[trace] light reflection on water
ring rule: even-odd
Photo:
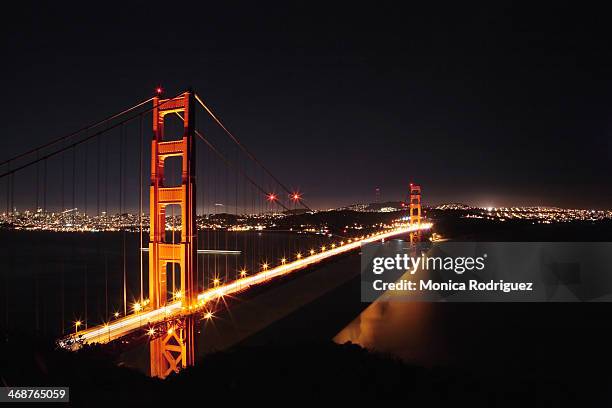
[[[447,359],[445,336],[440,332],[440,328],[433,323],[435,319],[435,305],[423,302],[392,301],[384,300],[397,295],[406,296],[402,291],[388,291],[366,308],[351,322],[334,337],[333,341],[339,344],[350,342],[371,350],[395,356],[409,362],[414,362],[424,365],[432,365]],[[398,239],[386,244],[381,251],[392,255],[397,245],[402,245],[403,241]],[[417,256],[416,252],[412,252],[410,256]],[[413,242],[412,233],[409,241]]]
[[[393,302],[377,301],[368,306],[365,310],[334,337],[333,341],[340,344],[348,342],[361,345],[362,347],[394,355],[406,361],[411,361],[428,365],[441,361],[445,358],[444,354],[443,339],[432,324],[433,309],[431,304],[416,302]]]

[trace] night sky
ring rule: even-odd
[[[150,2],[99,2],[97,6],[83,2],[64,8],[57,2],[37,6],[21,2],[22,10],[4,11],[1,25],[3,113],[0,158],[4,159],[101,118],[150,95],[158,83],[171,95],[192,86],[220,115],[233,132],[285,183],[301,190],[311,206],[321,208],[375,200],[375,188],[380,187],[382,200],[404,200],[410,180],[423,185],[424,203],[459,202],[481,205],[548,205],[588,208],[612,208],[609,166],[612,154],[612,35],[607,12],[594,8],[576,9],[556,3],[545,8],[517,7],[508,2],[471,9],[463,2],[450,6],[438,2],[429,8],[403,8],[380,1],[331,7],[328,2],[232,2],[202,2],[184,8],[182,2],[166,2],[163,9]]]

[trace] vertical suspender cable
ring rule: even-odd
[[[9,209],[9,197],[10,181],[10,177],[8,177],[6,181],[6,214],[8,218],[10,212]],[[10,161],[8,161],[7,164],[7,172],[10,172]]]
[[[40,189],[39,182],[39,162],[37,162],[36,165],[36,206],[35,211],[36,215],[38,213],[39,205],[39,193]],[[36,150],[36,158],[38,161],[39,157],[39,150]]]
[[[127,315],[127,284],[126,261],[126,244],[125,246],[126,236],[125,229],[123,223],[123,205],[124,207],[123,198],[124,185],[123,174],[124,140],[125,130],[125,126],[122,124],[120,131],[120,183],[119,199],[120,215],[120,223],[122,238],[123,278],[123,303],[124,315]]]
[[[47,192],[47,159],[45,159],[43,163],[43,214],[46,214]]]
[[[86,220],[88,216],[88,163],[88,142],[84,142],[84,172],[83,170],[84,177],[84,192],[83,215]],[[84,266],[84,323],[85,329],[87,329],[88,323],[88,292],[87,288],[88,282],[88,268],[87,264],[88,260],[86,257],[84,260],[85,265]]]
[[[65,224],[65,198],[64,200],[65,192],[65,152],[63,152],[61,156],[61,206],[62,216],[61,220],[62,224],[62,228]],[[65,332],[64,321],[65,317],[64,276],[65,263],[62,260],[61,267],[61,276],[60,280],[61,290],[61,326],[62,334],[66,333]]]
[[[141,248],[143,248],[143,222],[142,218],[143,210],[143,116],[141,115],[139,119],[139,191],[139,213],[138,217],[139,223],[139,249],[138,249],[140,269],[140,301],[142,305],[143,299],[143,254]]]
[[[96,223],[98,227],[99,231],[96,235],[96,260],[95,275],[99,276],[101,256],[101,237],[102,231],[99,227],[100,223],[100,168],[101,146],[101,137],[97,137],[96,140],[97,145],[96,148]],[[96,309],[100,315],[100,300],[99,296],[96,296]],[[105,319],[107,318],[105,315]]]

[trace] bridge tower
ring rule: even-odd
[[[195,350],[194,323],[193,316],[189,316],[181,319],[165,323],[165,333],[150,342],[150,376],[164,379],[174,372],[179,372],[180,369],[193,365],[195,361]]]
[[[419,224],[421,223],[421,186],[411,183],[410,184],[410,202],[409,207],[410,215],[409,222],[410,220],[410,225]]]
[[[149,259],[149,298],[151,307],[155,309],[166,306],[168,294],[166,274],[168,265],[172,264],[180,268],[180,296],[185,306],[196,304],[197,296],[194,276],[197,265],[197,229],[195,213],[196,209],[195,155],[195,125],[194,94],[188,91],[177,97],[170,99],[161,99],[157,96],[153,98],[153,135],[151,148],[150,223]],[[179,205],[181,210],[181,226],[180,241],[177,243],[167,242],[165,210],[168,205]],[[165,160],[170,157],[181,157],[182,163],[181,185],[167,186],[164,177]],[[164,136],[165,118],[170,114],[177,114],[183,119],[183,134],[180,140],[167,140]]]

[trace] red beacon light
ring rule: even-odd
[[[155,89],[155,92],[157,95],[161,95],[163,92],[163,88],[161,86],[157,86]]]
[[[299,193],[294,193],[290,195],[290,198],[294,201],[299,201],[301,197]]]
[[[267,197],[268,201],[275,201],[277,197],[276,196],[274,193],[269,193]]]

